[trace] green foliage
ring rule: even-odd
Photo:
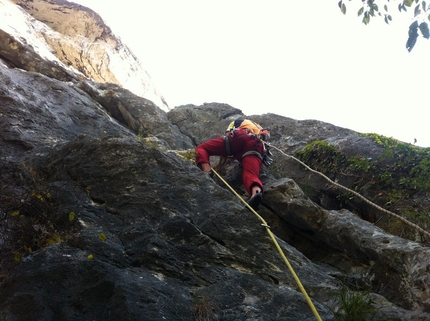
[[[181,151],[177,151],[176,153],[178,156],[183,158],[189,161],[194,162],[195,160],[196,154],[195,150],[185,150]]]
[[[372,133],[361,135],[369,138],[383,148],[381,156],[375,160],[361,156],[347,157],[336,147],[325,141],[315,141],[307,146],[301,151],[297,153],[298,158],[314,169],[321,172],[333,180],[364,195],[377,204],[387,209],[395,212],[424,228],[430,226],[430,215],[428,207],[430,191],[430,148],[422,148],[409,144],[401,142],[393,138]],[[353,198],[347,193],[332,198],[340,208],[347,206]],[[398,235],[397,231],[405,231],[404,227],[395,226],[396,222],[386,221],[385,229]]]
[[[406,12],[413,9],[413,21],[409,27],[408,34],[408,38],[406,43],[406,47],[409,52],[414,48],[419,35],[418,31],[420,32],[422,37],[426,39],[430,39],[430,33],[428,25],[428,20],[430,20],[430,7],[425,0],[403,0],[398,4],[397,8],[399,12]],[[362,21],[365,25],[369,24],[372,17],[383,17],[385,23],[389,24],[392,20],[392,16],[389,12],[389,8],[387,4],[391,0],[384,0],[385,3],[382,11],[378,5],[376,0],[362,0],[362,5],[358,11],[357,16],[362,17]],[[339,0],[338,5],[342,13],[346,14],[347,9],[344,0]]]
[[[12,248],[14,249],[15,262],[18,262],[28,254],[53,244],[59,243],[70,237],[70,233],[73,233],[73,223],[69,221],[69,216],[60,214],[58,207],[53,200],[42,193],[36,193],[20,205],[20,210],[13,210],[11,213],[11,218],[8,222],[14,227],[9,236],[11,237],[10,241],[13,242]],[[67,225],[69,227],[64,230]]]
[[[335,173],[342,167],[346,160],[345,156],[335,147],[329,143],[321,140],[317,140],[306,146],[303,150],[298,152],[299,158],[308,165],[312,165],[316,162],[323,168],[322,172],[329,175]]]
[[[107,241],[107,236],[103,233],[99,233],[99,239],[104,242]]]
[[[344,1],[340,0],[338,3],[339,8],[340,8],[342,13],[345,14],[346,14],[346,5],[342,2]]]
[[[399,187],[404,192],[414,192],[420,190],[426,193],[430,191],[430,148],[420,148],[413,145],[401,142],[393,138],[383,136],[378,134],[371,133],[361,135],[370,138],[377,144],[384,148],[383,156],[378,160],[372,160],[361,157],[355,156],[347,158],[339,149],[327,142],[323,141],[315,141],[305,147],[302,151],[298,152],[299,158],[309,165],[313,165],[319,170],[333,179],[336,179],[336,174],[340,172],[352,175],[361,175],[362,178],[370,178],[374,183],[383,186]],[[405,194],[402,196],[406,197],[409,195]]]
[[[339,300],[340,302],[341,310],[336,316],[337,321],[365,321],[370,317],[376,312],[376,308],[372,307],[371,303],[372,303],[370,296],[368,292],[363,292],[353,291],[344,286],[341,290]]]
[[[369,159],[362,157],[353,156],[348,159],[348,166],[349,166],[356,171],[365,172],[367,172],[373,169],[374,169],[374,165]]]
[[[408,37],[408,39],[406,45],[407,50],[410,52],[412,50],[416,43],[416,41],[418,37],[418,23],[419,22],[415,21],[409,26]]]
[[[49,186],[44,182],[43,175],[32,168],[28,168],[26,164],[22,164],[23,169],[18,174],[26,184],[21,190],[20,194],[14,197],[3,194],[1,196],[1,211],[5,213],[0,223],[0,240],[7,249],[13,256],[8,259],[4,256],[0,256],[1,264],[10,264],[8,260],[18,263],[26,256],[33,252],[44,248],[50,245],[59,243],[71,239],[78,228],[79,224],[75,219],[75,212],[65,213],[62,211],[59,203],[56,198],[49,190]]]
[[[419,26],[419,28],[421,32],[421,33],[425,39],[429,39],[430,35],[430,33],[429,28],[427,22],[422,22]]]
[[[390,173],[397,172],[400,174],[392,178],[394,186],[395,185],[401,186],[403,190],[407,190],[412,191],[421,190],[425,192],[430,192],[430,148],[419,148],[413,145],[401,142],[393,138],[389,138],[373,133],[369,134],[363,134],[363,136],[369,137],[376,143],[384,147],[384,158],[391,158],[392,165],[387,165],[385,172],[381,174],[381,179],[386,182],[390,181],[389,177]]]
[[[137,135],[137,139],[140,141],[144,140],[148,135],[148,131],[142,126],[141,126],[138,131]]]
[[[159,143],[156,139],[149,137],[141,138],[140,139],[138,135],[138,140],[142,141],[144,144],[150,148],[159,148],[161,147]]]
[[[427,214],[429,213],[425,213],[421,211],[408,211],[405,216],[411,218],[411,220],[424,222],[428,225],[430,225],[430,215]]]

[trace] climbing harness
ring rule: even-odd
[[[224,143],[228,157],[231,157],[233,155],[231,149],[230,141],[227,135],[224,135],[223,138]]]
[[[247,151],[249,152],[245,152],[242,156],[242,159],[247,156],[253,155],[258,157],[259,158],[261,159],[259,160],[263,160],[263,157],[259,152],[255,151]]]
[[[254,155],[252,156],[257,156],[263,163],[266,167],[268,167],[272,165],[273,161],[272,157],[271,159],[272,154],[269,148],[269,144],[257,135],[253,134],[251,135],[259,142],[263,144],[263,155],[258,152],[253,150],[245,152],[242,156],[242,159],[247,156]],[[224,143],[224,144],[228,157],[232,157],[233,155],[231,147],[230,140],[229,136],[234,138],[234,129],[236,128],[232,128],[226,135],[222,136]],[[262,135],[266,135],[270,137],[270,135],[267,130],[264,130],[268,133]],[[236,137],[239,137],[245,135],[249,135],[247,134],[242,134],[238,136]]]
[[[300,290],[304,296],[313,313],[317,321],[323,321],[319,315],[319,314],[311,300],[294,270],[281,248],[274,235],[271,231],[270,227],[264,219],[244,200],[228,183],[224,180],[220,174],[212,168],[212,172],[232,191],[235,196],[239,198],[241,202],[245,204],[248,209],[259,218],[262,223],[261,225],[266,228],[266,230],[276,247],[295,280]]]

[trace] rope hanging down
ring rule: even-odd
[[[295,157],[291,155],[287,154],[278,148],[272,145],[268,145],[272,148],[278,151],[285,156],[290,158],[294,160],[302,165],[308,170],[312,172],[321,176],[333,185],[346,191],[351,193],[367,203],[368,204],[383,212],[396,218],[404,223],[409,226],[415,229],[430,239],[430,233],[425,230],[419,226],[409,221],[403,217],[390,211],[389,211],[374,203],[355,191],[348,188],[333,181],[328,177],[322,173],[315,170],[310,167]]]
[[[297,284],[300,290],[304,296],[313,313],[317,321],[322,321],[322,320],[317,311],[315,307],[303,286],[300,280],[282,250],[280,246],[270,229],[270,228],[266,222],[248,203],[229,185],[221,176],[217,171],[212,168],[212,172],[232,191],[235,196],[239,198],[241,202],[245,204],[248,209],[259,218],[273,242],[291,273]]]

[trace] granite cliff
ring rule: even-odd
[[[0,48],[0,54],[5,62],[10,66],[43,73],[63,80],[80,79],[89,79],[102,83],[113,83],[129,90],[139,96],[149,99],[156,105],[166,111],[170,109],[162,96],[157,91],[150,77],[136,57],[122,41],[112,33],[111,29],[105,24],[100,16],[89,8],[64,0],[47,1],[43,0],[3,0],[0,4],[0,36],[2,44],[8,44]]]
[[[221,135],[232,120],[246,116],[238,109],[223,103],[179,106],[170,110],[128,88],[110,71],[94,67],[94,60],[75,59],[84,45],[73,41],[84,37],[88,44],[115,41],[100,17],[88,9],[59,0],[41,1],[0,1],[0,7],[19,14],[21,18],[13,21],[18,24],[25,18],[32,22],[33,32],[19,35],[11,31],[20,29],[0,23],[0,283],[0,320],[315,320],[315,316],[260,221],[221,182],[202,173],[192,161],[194,147],[204,140]],[[351,320],[351,313],[364,320],[430,320],[430,250],[428,237],[348,193],[338,190],[329,182],[273,148],[275,164],[261,172],[270,209],[262,207],[260,213],[264,217],[323,320]],[[430,151],[375,135],[366,135],[315,120],[300,121],[274,114],[252,115],[254,120],[271,130],[273,146],[304,161],[333,180],[359,192],[376,204],[401,215],[428,230],[429,190],[426,167]],[[111,40],[85,33],[83,28],[70,28],[68,19],[55,18],[65,12],[87,17]],[[246,198],[241,182],[239,164],[233,162],[220,172],[239,194]],[[26,36],[45,39],[37,51]],[[97,44],[92,44],[84,55],[91,57]]]

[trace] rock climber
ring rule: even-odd
[[[259,177],[261,166],[264,163],[269,166],[273,161],[268,155],[265,143],[269,140],[270,134],[268,130],[264,129],[256,123],[247,119],[236,119],[228,127],[224,136],[209,140],[201,144],[196,147],[196,163],[205,173],[211,173],[210,156],[232,157],[241,162],[243,168],[242,179],[245,188],[250,197],[248,204],[256,211],[263,198],[263,185]]]

